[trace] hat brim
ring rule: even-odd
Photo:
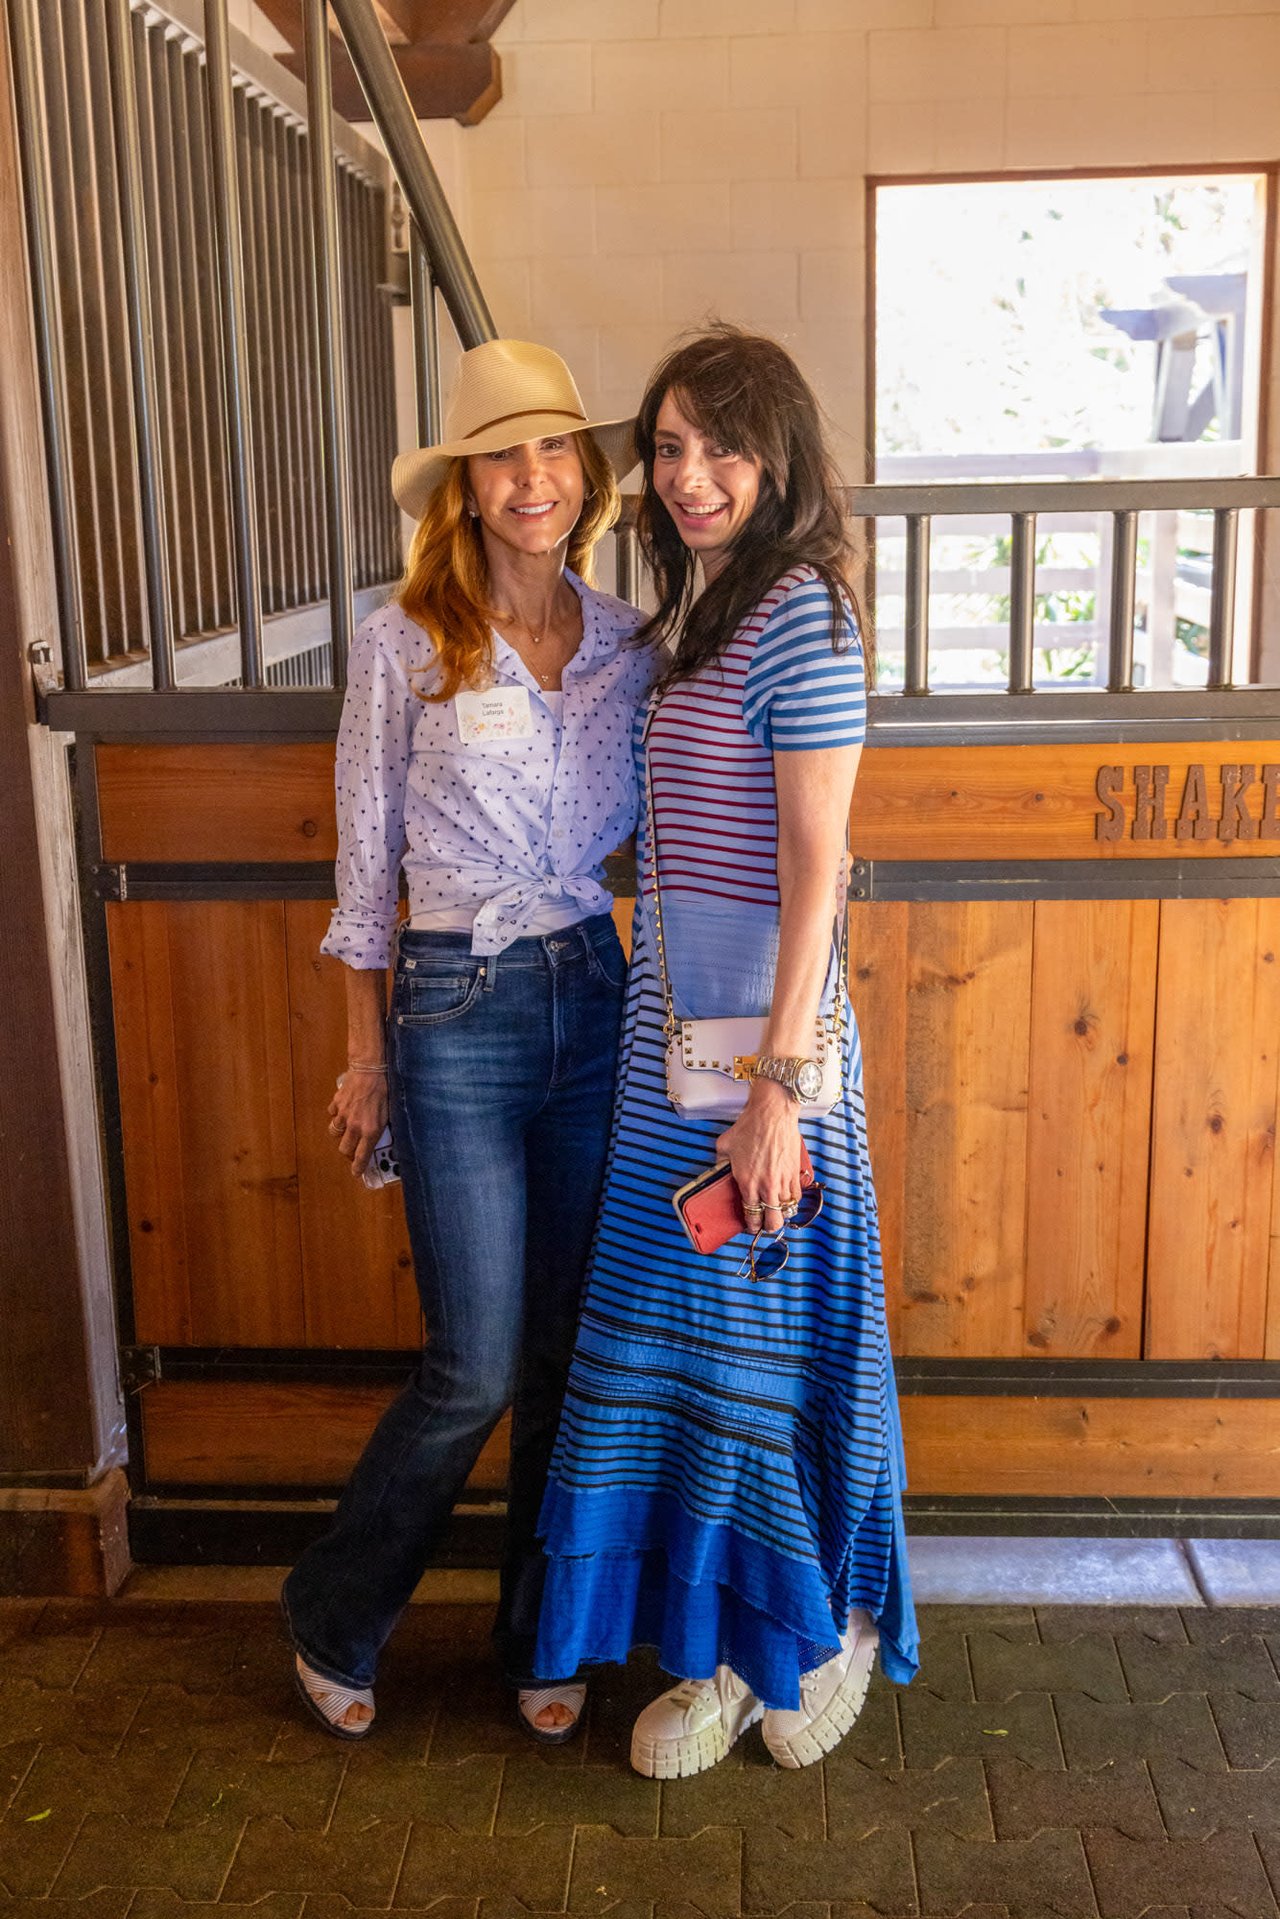
[[[453,459],[497,451],[512,444],[510,426],[499,425],[466,439],[401,453],[393,463],[391,482],[393,494],[402,510],[416,521],[420,519],[431,497],[444,478]],[[610,464],[619,483],[638,462],[633,419],[580,422],[569,426],[563,413],[529,414],[519,422],[522,442],[570,432],[590,432]]]

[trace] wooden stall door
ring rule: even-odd
[[[1106,1390],[1107,1367],[1280,1358],[1280,1177],[1274,1145],[1280,1082],[1280,902],[1267,897],[1164,897],[1158,884],[1125,896],[1122,861],[1164,857],[1152,839],[1097,839],[1096,745],[876,750],[866,755],[853,846],[879,864],[934,861],[945,879],[927,897],[874,899],[853,909],[853,970],[894,1352],[926,1383],[902,1397],[911,1491],[928,1496],[1280,1498],[1280,1447],[1274,1397],[1171,1398]],[[331,1151],[324,1114],[344,1054],[341,968],[319,956],[333,843],[330,744],[98,748],[103,858],[131,864],[128,897],[107,910],[131,1279],[126,1340],[220,1363],[162,1378],[139,1396],[150,1488],[275,1495],[339,1483],[422,1334],[399,1194],[365,1192]],[[1027,863],[1074,860],[1085,875],[1091,847],[1113,875],[1109,886],[1056,896],[1024,883]],[[992,848],[1022,861],[1023,892],[946,889]],[[1037,1390],[1040,1363],[1090,1367],[1091,1393]],[[475,1484],[495,1489],[505,1477],[505,1437],[496,1435]],[[1199,741],[1145,749],[1187,769],[1214,750]],[[1176,847],[1178,860],[1220,862],[1228,842],[1205,838]],[[344,1354],[382,1356],[378,1381],[334,1371]],[[200,861],[200,897],[173,898],[173,874]],[[1280,849],[1277,833],[1245,840],[1250,868]],[[1239,760],[1280,756],[1265,740],[1228,749]],[[293,890],[263,898],[266,871],[293,874]],[[238,1354],[255,1357],[255,1377],[226,1376]],[[1004,1387],[987,1391],[973,1375],[1003,1369]],[[209,872],[226,874],[227,897],[209,898]],[[965,1392],[938,1384],[971,1368]],[[147,873],[166,877],[149,899]]]

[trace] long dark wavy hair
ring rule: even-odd
[[[636,637],[675,643],[661,686],[688,678],[722,654],[740,625],[783,574],[801,564],[812,568],[820,577],[831,599],[833,645],[844,646],[850,611],[859,626],[870,682],[873,662],[870,638],[863,630],[853,584],[854,562],[837,470],[826,441],[818,402],[791,355],[777,342],[721,321],[676,344],[650,376],[637,416],[636,440],[645,475],[637,522],[641,544],[655,583],[658,607]],[[739,455],[760,459],[761,469],[758,503],[734,542],[729,565],[696,596],[696,563],[653,486],[657,415],[668,392],[700,431]]]

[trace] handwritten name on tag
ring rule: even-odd
[[[459,693],[454,702],[460,738],[464,744],[533,738],[533,725],[528,689],[523,687],[494,687],[486,690]]]

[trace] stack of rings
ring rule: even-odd
[[[752,1203],[743,1202],[743,1212],[749,1219],[754,1216],[762,1216],[768,1210],[773,1209],[779,1211],[784,1219],[794,1218],[798,1210],[798,1200],[791,1196],[772,1201]]]

